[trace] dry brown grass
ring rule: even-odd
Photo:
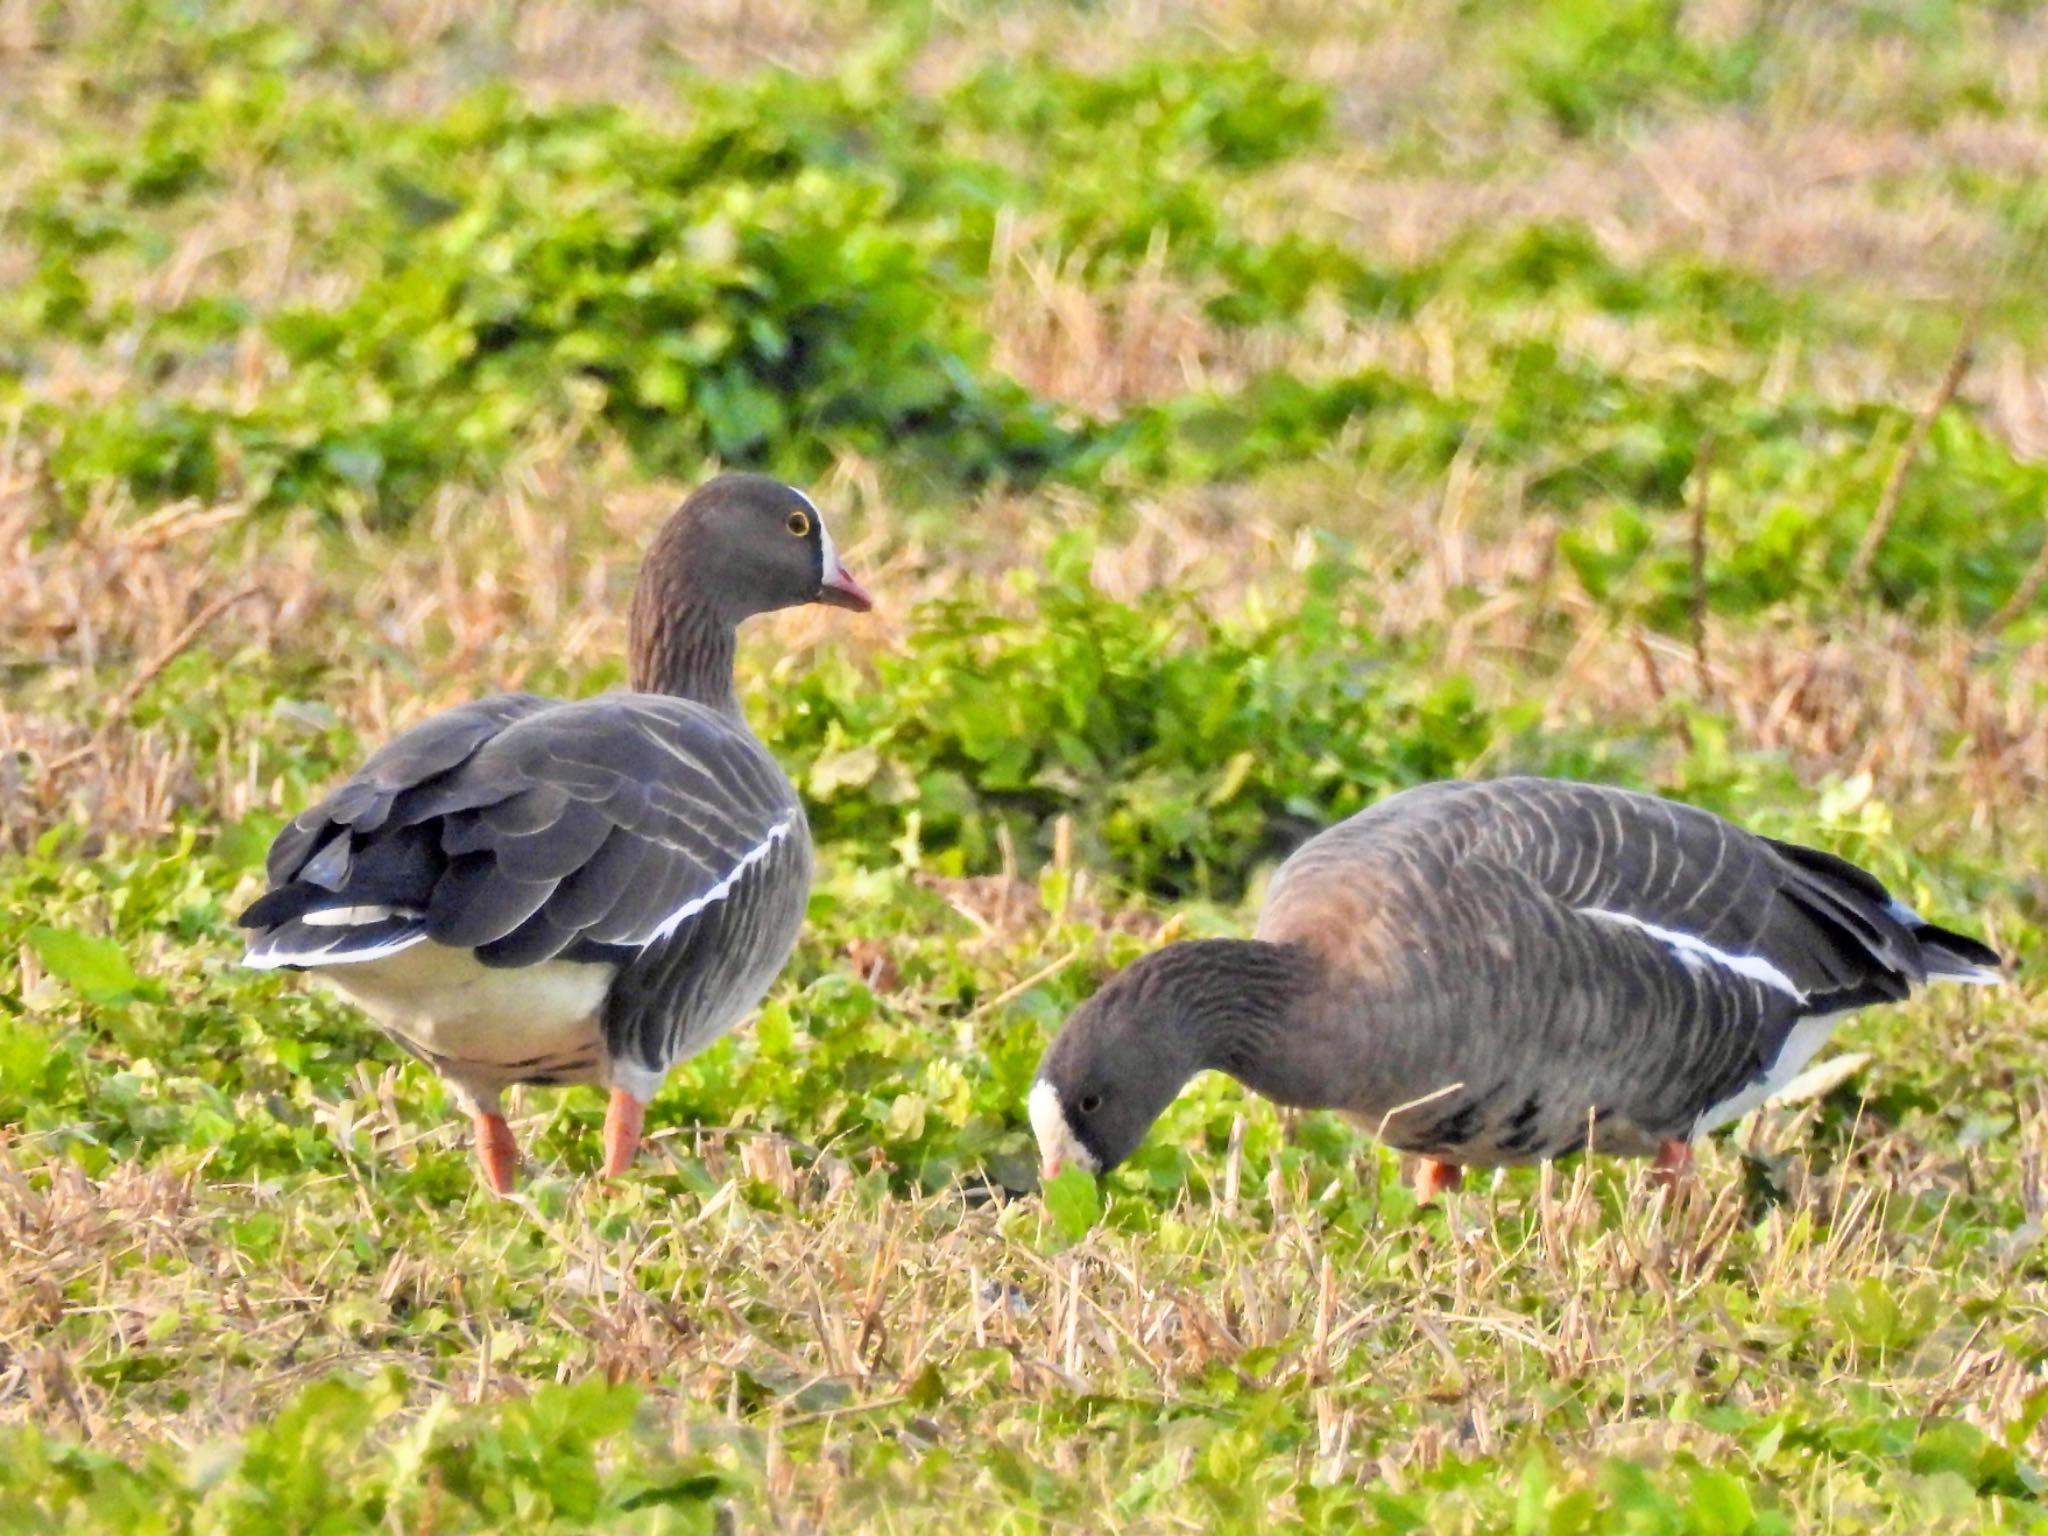
[[[252,742],[271,722],[233,720],[205,762],[176,727],[146,718],[150,679],[190,649],[231,670],[238,655],[344,654],[349,661],[312,702],[371,741],[474,693],[610,663],[624,653],[623,610],[639,551],[678,492],[627,485],[623,463],[594,478],[568,460],[530,465],[489,498],[448,497],[404,544],[372,539],[338,548],[311,525],[254,525],[241,508],[174,505],[142,519],[111,501],[55,542],[31,537],[43,514],[34,478],[18,467],[0,499],[0,600],[11,616],[5,662],[18,680],[0,703],[0,760],[10,777],[9,835],[17,847],[57,821],[76,821],[103,833],[160,835],[177,809],[200,806],[231,820],[275,799],[276,786],[251,780]],[[1652,708],[1695,704],[1728,712],[1747,748],[1788,752],[1806,777],[1870,773],[1880,798],[1920,815],[1962,799],[1976,825],[1998,815],[2031,824],[2048,775],[2048,642],[2001,647],[1993,636],[1857,610],[1823,625],[1781,616],[1766,628],[1711,619],[1704,684],[1687,644],[1639,630],[1584,594],[1555,557],[1555,524],[1518,516],[1509,486],[1454,471],[1431,499],[1364,513],[1317,475],[1263,492],[1175,490],[1136,503],[1127,536],[1100,550],[1093,576],[1109,602],[1157,587],[1196,589],[1212,612],[1234,611],[1254,588],[1285,588],[1315,555],[1307,530],[1324,521],[1366,532],[1367,574],[1386,630],[1439,636],[1443,671],[1472,673],[1489,701],[1506,704],[1539,683],[1551,720],[1631,731]],[[758,671],[796,666],[819,644],[860,655],[903,640],[919,604],[977,581],[992,607],[1015,607],[994,577],[1072,525],[1091,526],[1096,509],[1064,498],[988,498],[936,545],[890,533],[890,509],[865,500],[856,464],[818,489],[825,503],[863,508],[848,524],[849,558],[884,598],[884,612],[856,626],[801,612],[763,623],[748,650]]]
[[[1164,244],[1156,245],[1130,278],[1107,285],[1072,270],[1057,250],[1036,249],[1007,221],[998,239],[988,313],[997,366],[1043,398],[1095,416],[1113,416],[1135,406],[1196,391],[1229,389],[1242,384],[1245,370],[1228,365],[1236,346],[1201,314],[1200,296],[1168,273]]]
[[[946,1366],[954,1393],[984,1397],[988,1433],[1022,1433],[1045,1394],[1112,1392],[1171,1404],[1254,1351],[1277,1352],[1257,1373],[1316,1393],[1324,1432],[1309,1462],[1325,1480],[1383,1479],[1394,1488],[1447,1455],[1503,1455],[1526,1432],[1556,1433],[1541,1403],[1579,1399],[1585,1445],[1634,1453],[1715,1446],[1706,1430],[1641,1419],[1634,1401],[1687,1381],[1761,1416],[1783,1401],[1791,1379],[1771,1366],[1784,1341],[1767,1322],[1699,1304],[1733,1286],[1798,1317],[1822,1305],[1842,1276],[1872,1276],[1899,1297],[1938,1289],[1948,1316],[1998,1301],[2024,1280],[2025,1246],[1959,1277],[1885,1219],[1885,1206],[1931,1198],[1973,1176],[1972,1159],[1889,1134],[1865,1141],[1830,1175],[1806,1174],[1751,1238],[1731,1157],[1714,1157],[1701,1184],[1674,1202],[1639,1183],[1619,1205],[1602,1201],[1591,1163],[1511,1196],[1483,1190],[1452,1197],[1442,1223],[1344,1234],[1319,1213],[1320,1192],[1273,1175],[1256,1218],[1186,1200],[1166,1222],[1215,1227],[1217,1239],[1192,1250],[1102,1231],[1063,1255],[1042,1253],[1034,1210],[947,1194],[912,1200],[879,1198],[849,1165],[765,1135],[698,1131],[656,1141],[701,1159],[717,1186],[664,1207],[579,1184],[556,1214],[526,1206],[547,1247],[534,1257],[520,1223],[452,1231],[447,1248],[412,1248],[366,1187],[349,1205],[393,1246],[368,1268],[335,1241],[331,1202],[148,1169],[32,1178],[0,1147],[0,1420],[57,1424],[117,1451],[161,1440],[190,1447],[246,1427],[331,1370],[397,1367],[421,1392],[477,1402],[520,1392],[543,1358],[554,1375],[642,1381],[663,1401],[734,1411],[765,1382],[784,1403],[749,1409],[767,1435],[899,1409],[928,1362]],[[1958,1323],[1887,1359],[1844,1349],[1839,1367],[1903,1415],[1953,1413],[1996,1434],[2041,1384],[2008,1323],[1998,1343]],[[1363,1450],[1372,1379],[1412,1383],[1451,1413],[1401,1447]],[[107,1394],[93,1378],[116,1358],[153,1351],[216,1360],[207,1380]],[[769,1490],[795,1514],[831,1509],[837,1468],[830,1456],[771,1463]],[[81,1309],[99,1315],[104,1360],[39,1348],[35,1339]],[[258,1216],[283,1224],[275,1265],[251,1263],[223,1231]],[[380,1155],[405,1157],[418,1139],[367,1097]],[[1803,1115],[1784,1111],[1759,1123],[1764,1145],[1797,1145]],[[625,1215],[625,1236],[597,1238],[596,1215]],[[1533,1316],[1511,1300],[1534,1288],[1546,1302]],[[430,1307],[446,1319],[421,1333],[408,1325]],[[1236,1244],[1262,1224],[1256,1263]],[[696,1411],[676,1411],[684,1449]],[[2048,1345],[2040,1320],[2019,1325]]]

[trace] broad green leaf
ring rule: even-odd
[[[142,985],[118,943],[111,939],[48,926],[37,926],[29,930],[29,941],[40,963],[53,975],[89,1001],[105,1004],[123,1001],[133,996]]]
[[[1100,1193],[1095,1176],[1079,1165],[1070,1165],[1042,1186],[1041,1192],[1056,1235],[1064,1242],[1074,1242],[1085,1236],[1100,1217],[1102,1209]]]

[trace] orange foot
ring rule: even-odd
[[[603,1133],[605,1178],[614,1178],[622,1174],[631,1166],[637,1152],[644,1122],[645,1103],[637,1099],[622,1088],[614,1088],[611,1095]]]
[[[1421,1162],[1416,1174],[1414,1184],[1418,1205],[1430,1205],[1443,1192],[1462,1188],[1464,1168],[1454,1163],[1425,1158]]]
[[[496,1194],[503,1196],[512,1194],[518,1159],[517,1148],[507,1123],[501,1114],[494,1111],[478,1111],[473,1116],[476,1153],[484,1180]]]
[[[1693,1157],[1693,1149],[1690,1141],[1673,1139],[1661,1143],[1654,1159],[1652,1178],[1661,1187],[1675,1191],[1683,1186],[1689,1178]]]

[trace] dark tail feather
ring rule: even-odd
[[[1922,950],[1928,976],[1980,984],[1999,984],[2005,979],[2002,960],[1995,951],[1975,939],[1932,924],[1920,923],[1911,930]]]
[[[1885,907],[1892,901],[1889,893],[1877,878],[1854,863],[1816,848],[1773,838],[1764,838],[1776,851],[1794,865],[1823,880],[1838,883],[1879,908]]]
[[[1832,883],[1835,889],[1827,892],[1842,916],[1852,916],[1858,926],[1871,929],[1876,940],[1872,951],[1882,957],[1893,947],[1882,942],[1884,929],[1895,925],[1914,939],[1925,978],[1994,985],[2004,981],[2003,964],[1996,952],[1972,938],[1927,922],[1890,895],[1881,882],[1861,868],[1838,857],[1810,847],[1768,839],[1784,858],[1816,880],[1823,891]],[[1855,911],[1852,903],[1841,898],[1846,891],[1868,903],[1871,910]]]

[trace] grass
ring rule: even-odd
[[[1324,1528],[1446,1532],[2010,1531],[2048,1527],[2048,1322],[2039,972],[2048,841],[2047,302],[2048,30],[2025,8],[1892,4],[1206,5],[1183,21],[1143,6],[172,7],[132,0],[0,20],[0,1073],[0,1526],[19,1531],[924,1530]],[[1660,1203],[1636,1168],[1570,1159],[1414,1210],[1396,1159],[1330,1116],[1289,1117],[1205,1078],[1103,1187],[1037,1191],[1022,1098],[1043,1041],[1108,971],[1175,932],[1243,933],[1266,873],[1305,832],[1407,783],[1514,769],[1650,786],[1846,854],[2019,961],[2002,993],[1940,993],[1845,1025],[1834,1086],[1759,1113],[1705,1154],[1696,1188]],[[533,1166],[517,1203],[479,1195],[444,1092],[325,995],[233,964],[269,834],[389,731],[489,687],[591,692],[621,682],[623,594],[650,529],[715,458],[802,474],[883,611],[779,615],[746,639],[749,713],[805,792],[822,851],[810,926],[758,1020],[671,1078],[634,1177],[594,1182],[598,1095],[532,1091],[514,1113]]]

